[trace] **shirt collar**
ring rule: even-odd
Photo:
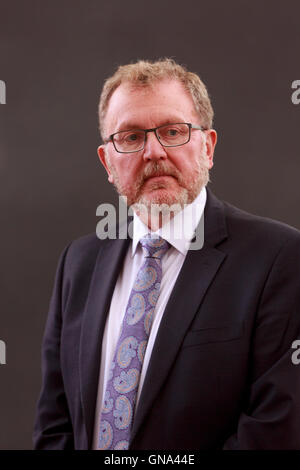
[[[187,253],[190,242],[194,236],[196,227],[199,223],[205,207],[207,196],[206,188],[204,186],[192,203],[185,206],[183,210],[178,213],[167,223],[161,228],[154,233],[160,236],[170,243],[174,247],[184,255]],[[133,227],[132,258],[134,255],[139,241],[149,233],[151,233],[150,229],[142,222],[134,211]]]

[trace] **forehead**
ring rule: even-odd
[[[164,80],[145,87],[135,87],[127,83],[123,83],[115,90],[110,99],[106,115],[105,126],[108,134],[124,129],[129,128],[140,127],[144,128],[153,127],[169,122],[195,122],[198,118],[193,101],[189,93],[185,90],[183,85],[178,80]]]

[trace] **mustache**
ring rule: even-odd
[[[176,169],[172,168],[167,164],[160,162],[151,162],[145,168],[141,176],[141,184],[142,184],[148,179],[152,177],[165,176],[171,176],[177,179],[178,180],[180,180],[180,174]]]

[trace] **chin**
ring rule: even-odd
[[[170,206],[175,205],[179,205],[183,208],[184,204],[188,204],[188,194],[187,190],[182,188],[183,189],[175,191],[164,189],[160,189],[153,191],[150,193],[146,193],[141,195],[137,202],[138,204],[142,204],[149,209],[153,205],[165,205]]]

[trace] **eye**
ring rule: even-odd
[[[171,136],[169,137],[176,136],[178,134],[178,130],[174,128],[170,128],[166,130],[166,135]]]
[[[141,138],[140,134],[136,133],[130,133],[125,136],[125,140],[128,142],[134,142]]]
[[[174,139],[174,140],[186,133],[189,130],[185,128],[187,126],[180,124],[172,124],[170,125],[162,126],[159,130],[159,134],[161,139],[167,139],[171,140]]]
[[[161,135],[167,137],[175,137],[178,135],[179,131],[178,127],[174,126],[164,126],[159,129]]]
[[[137,144],[141,144],[144,140],[144,132],[142,131],[126,131],[120,133],[121,141],[126,145]]]

